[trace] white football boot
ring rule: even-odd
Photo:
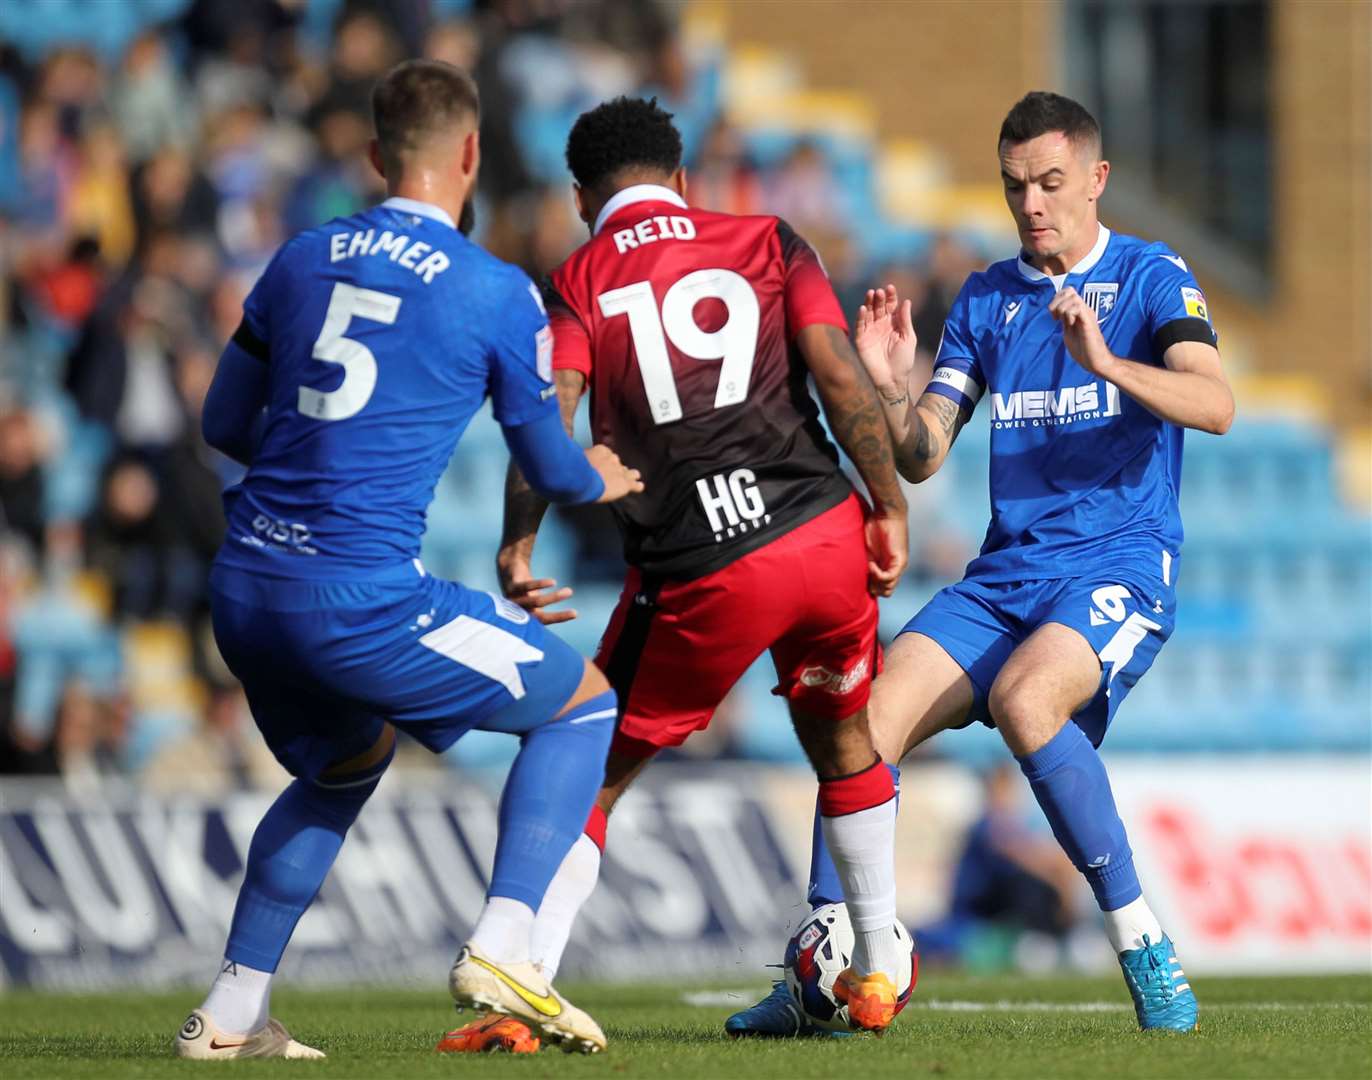
[[[175,1041],[176,1055],[181,1058],[204,1060],[224,1060],[247,1058],[322,1059],[327,1056],[321,1051],[295,1041],[278,1021],[270,1018],[264,1027],[248,1035],[226,1035],[218,1030],[209,1015],[197,1008],[189,1016],[177,1034]]]
[[[595,1053],[606,1049],[606,1039],[599,1025],[584,1011],[574,1006],[559,994],[532,963],[499,964],[484,956],[468,943],[459,954],[450,972],[449,983],[450,993],[459,1008],[470,1007],[517,1017],[534,1027],[542,1037],[570,1052]]]

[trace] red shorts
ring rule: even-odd
[[[874,669],[879,663],[877,603],[868,591],[863,505],[855,496],[712,574],[689,581],[665,580],[632,568],[595,659],[619,694],[621,718],[612,749],[627,756],[648,757],[661,748],[681,745],[692,732],[705,728],[722,699],[762,652],[769,649],[780,681],[775,691],[803,713],[836,719],[851,716],[867,704]]]

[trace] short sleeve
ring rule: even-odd
[[[788,337],[793,338],[805,327],[818,324],[835,326],[847,332],[848,324],[820,258],[813,248],[785,222],[778,219],[777,226],[784,266],[784,294]]]
[[[1191,341],[1217,346],[1217,336],[1210,318],[1207,301],[1196,280],[1183,259],[1163,249],[1148,253],[1144,257],[1155,260],[1144,268],[1149,277],[1144,296],[1145,316],[1154,358],[1160,362],[1167,349],[1178,342]]]
[[[522,272],[511,271],[503,305],[494,320],[496,329],[492,351],[489,389],[495,418],[503,426],[517,426],[537,420],[558,409],[552,378],[553,339],[539,291]]]
[[[926,391],[950,398],[966,413],[971,414],[985,390],[986,381],[978,360],[971,328],[970,280],[960,292],[949,311],[936,355],[933,373]]]
[[[552,336],[552,365],[554,370],[570,370],[579,372],[590,379],[592,365],[591,339],[583,321],[560,290],[555,278],[547,278],[543,284],[542,294],[548,315]]]

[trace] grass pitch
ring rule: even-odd
[[[171,1039],[198,993],[59,996],[15,992],[0,996],[0,1078],[69,1078],[184,1077],[208,1071],[218,1076],[327,1078],[471,1076],[713,1078],[817,1078],[952,1077],[1097,1078],[1358,1077],[1372,1076],[1372,977],[1200,979],[1201,1027],[1195,1035],[1140,1034],[1119,978],[975,978],[928,972],[914,1000],[887,1037],[735,1042],[722,1035],[724,1016],[754,1000],[765,984],[729,989],[671,986],[570,986],[569,995],[599,1018],[611,1042],[608,1053],[591,1057],[565,1055],[554,1048],[528,1056],[438,1055],[431,1048],[455,1017],[439,979],[432,990],[277,991],[272,1011],[299,1038],[326,1051],[328,1061],[248,1061],[209,1066],[172,1058]]]

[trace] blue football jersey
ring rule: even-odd
[[[558,412],[551,380],[551,337],[540,295],[523,272],[497,259],[461,235],[445,212],[423,203],[393,197],[375,208],[300,233],[279,250],[248,297],[235,343],[269,366],[265,433],[242,483],[226,493],[228,533],[219,563],[284,576],[341,580],[417,559],[433,490],[467,424],[489,393],[498,422],[517,426]]]
[[[1102,224],[1094,250],[1065,275],[1048,276],[1019,258],[1002,261],[968,279],[948,315],[929,391],[947,396],[969,413],[983,397],[989,403],[991,520],[980,555],[966,568],[969,577],[1002,582],[1081,576],[1109,564],[1156,574],[1179,553],[1184,535],[1178,507],[1183,429],[1162,420],[1074,362],[1047,307],[1059,288],[1073,286],[1095,310],[1105,341],[1116,356],[1161,366],[1164,350],[1177,341],[1216,342],[1205,299],[1184,261],[1164,245],[1110,232]]]

